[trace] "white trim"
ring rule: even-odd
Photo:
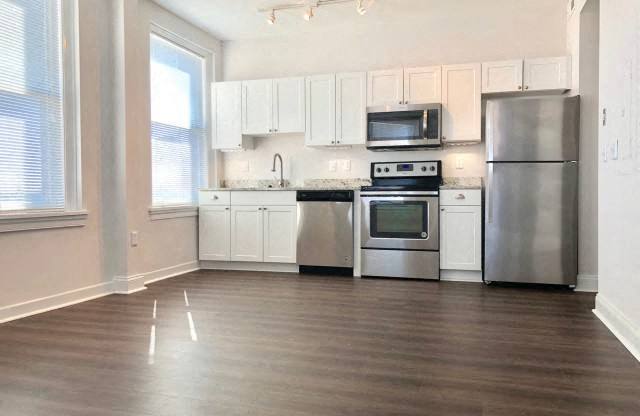
[[[139,275],[123,276],[119,276],[115,277],[114,282],[114,293],[119,294],[131,294],[147,289],[144,285],[145,274],[137,274]]]
[[[598,275],[593,275],[579,274],[577,278],[577,285],[575,291],[582,292],[591,292],[595,293],[598,292]]]
[[[156,270],[145,274],[145,285],[159,281],[191,272],[196,271],[200,269],[198,260]]]
[[[603,322],[612,333],[629,351],[639,362],[640,360],[640,328],[627,318],[622,311],[617,308],[600,293],[596,297],[596,307],[593,311],[596,316]]]
[[[6,322],[37,314],[61,308],[105,296],[113,293],[113,287],[112,282],[105,282],[94,285],[32,300],[7,306],[0,308],[0,323]]]
[[[299,268],[297,264],[279,263],[242,262],[228,261],[212,261],[200,260],[200,268],[204,270],[218,270],[241,271],[256,271],[271,272],[294,273],[299,273]]]
[[[482,271],[451,270],[441,270],[440,275],[440,281],[462,282],[482,283]]]
[[[88,214],[86,210],[69,211],[55,210],[35,210],[31,211],[26,211],[0,214],[0,233],[7,232],[72,227],[81,227],[86,225]]]
[[[149,210],[150,219],[153,221],[158,220],[187,217],[198,217],[198,206],[158,206],[156,207],[150,207]]]

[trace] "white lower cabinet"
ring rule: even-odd
[[[267,206],[262,208],[263,228],[263,261],[271,263],[296,263],[297,234],[297,211],[296,206]]]
[[[296,263],[297,231],[297,208],[295,204],[295,192],[277,191],[252,192],[242,191],[232,192],[200,191],[201,202],[199,224],[199,260],[245,262]]]
[[[441,205],[440,226],[440,252],[441,270],[461,270],[478,271],[482,270],[482,205],[465,205],[480,201],[480,190],[467,191],[445,191],[441,193],[455,193],[455,197],[449,198],[440,198],[446,200],[453,200],[455,205]]]
[[[263,262],[263,230],[262,207],[254,206],[231,206],[231,261],[256,262]]]
[[[202,206],[199,210],[199,258],[202,260],[225,261],[230,260],[230,207],[226,206]]]

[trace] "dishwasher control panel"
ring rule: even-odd
[[[441,161],[423,161],[421,162],[394,162],[372,163],[371,168],[371,178],[387,178],[410,177],[436,177],[441,175]]]

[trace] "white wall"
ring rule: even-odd
[[[600,19],[600,106],[607,109],[607,125],[600,128],[600,144],[602,153],[599,161],[598,230],[599,256],[599,292],[596,299],[596,312],[601,318],[640,360],[640,237],[640,154],[640,3],[636,0],[601,0]],[[616,161],[614,148],[617,141],[620,150]]]
[[[559,0],[522,0],[517,2],[502,0],[458,0],[441,2],[427,13],[410,15],[401,21],[390,21],[386,24],[353,29],[342,26],[329,33],[311,33],[303,35],[255,40],[230,41],[224,43],[223,75],[225,80],[240,80],[345,71],[362,71],[406,66],[476,62],[523,57],[558,56],[566,54],[566,4]],[[304,148],[302,135],[294,138],[278,138],[260,139],[256,150],[224,155],[224,177],[229,178],[270,178],[270,159],[275,151],[282,153],[294,165],[291,180],[297,181],[307,178],[328,178],[337,176],[328,170],[328,161],[337,158],[352,159],[353,168],[346,176],[368,178],[370,161],[426,159],[444,159],[445,176],[483,176],[484,147],[480,145],[438,152],[402,153],[373,153],[359,148],[348,151],[315,150]],[[456,153],[462,154],[465,161],[464,170],[456,170],[453,164]],[[240,161],[249,161],[251,171],[247,173],[239,170]]]

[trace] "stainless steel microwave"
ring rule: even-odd
[[[441,144],[442,104],[422,104],[420,105],[403,105],[372,107],[367,107],[367,148],[374,151],[397,150],[419,150],[427,148],[440,148]]]

